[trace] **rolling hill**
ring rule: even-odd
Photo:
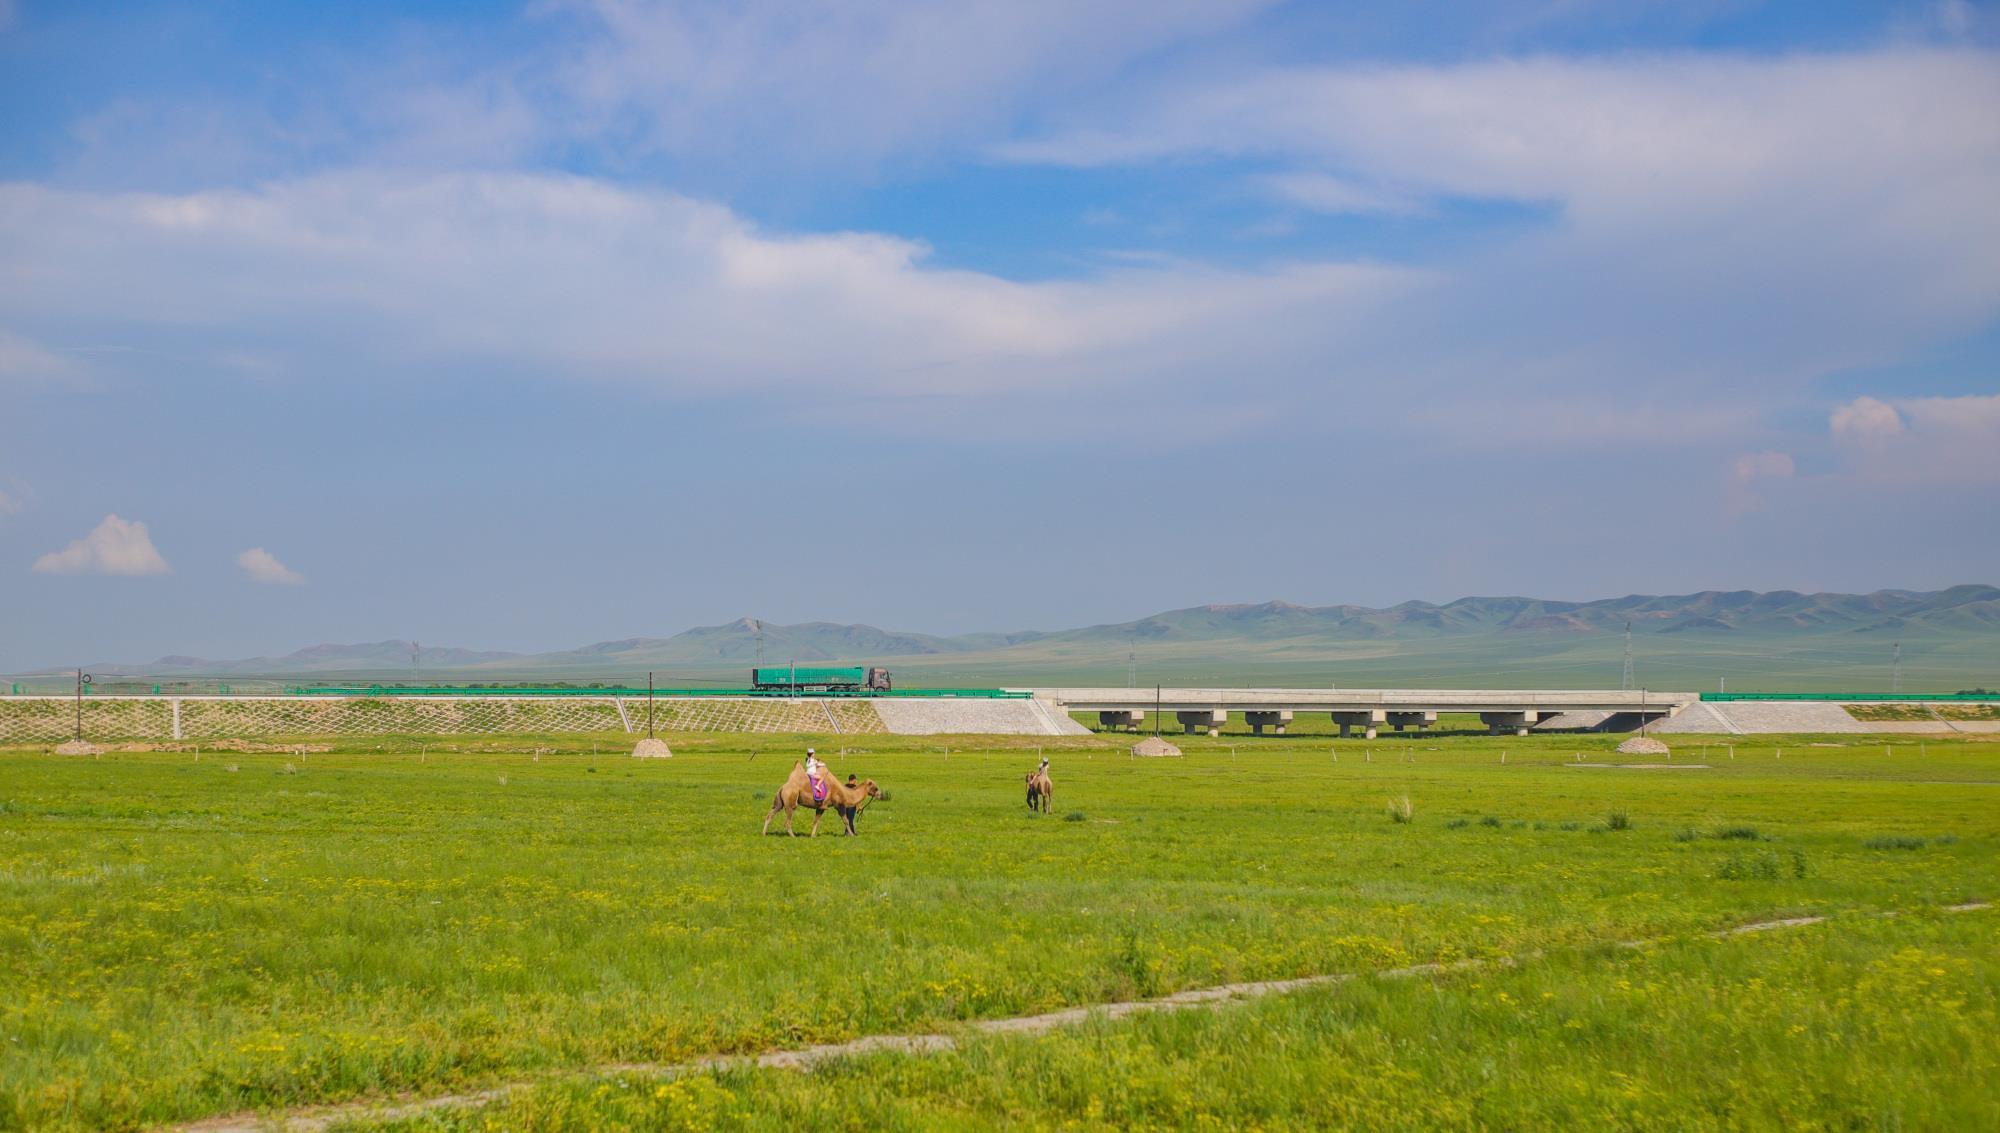
[[[822,622],[780,625],[747,618],[664,637],[635,637],[534,655],[425,646],[412,663],[409,641],[315,646],[284,656],[225,661],[170,656],[144,665],[99,664],[97,672],[128,678],[302,677],[323,681],[372,679],[444,681],[641,680],[650,669],[668,684],[739,686],[753,663],[852,661],[887,664],[905,685],[978,686],[1071,683],[1616,687],[1622,671],[1625,627],[1633,631],[1636,678],[1648,687],[1822,690],[1884,689],[1892,682],[1891,647],[1902,645],[1904,686],[1939,690],[2000,685],[2000,587],[1967,585],[1931,592],[1885,590],[1864,594],[1722,591],[1577,602],[1519,597],[1469,597],[1442,604],[1412,601],[1386,608],[1341,605],[1312,607],[1280,602],[1192,606],[1131,621],[1056,631],[941,636]]]

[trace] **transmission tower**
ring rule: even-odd
[[[753,622],[755,630],[755,643],[754,666],[762,669],[764,660],[764,632],[761,620]]]
[[[1892,657],[1892,692],[1900,692],[1901,670],[1901,662],[1902,650],[1899,642],[1893,644]]]
[[[1136,649],[1134,643],[1128,639],[1128,687],[1136,687]]]
[[[1631,690],[1635,685],[1632,650],[1632,634],[1629,620],[1625,625],[1623,649],[1623,667],[1621,679],[1621,690]]]

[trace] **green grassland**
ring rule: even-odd
[[[1576,948],[1515,967],[1423,979],[1363,980],[1205,1012],[1145,1015],[1040,1037],[984,1037],[939,1055],[874,1054],[839,1060],[814,1072],[738,1069],[682,1077],[623,1073],[538,1087],[487,1106],[342,1127],[383,1131],[799,1129],[1464,1129],[1990,1129],[2000,1125],[2000,1098],[1988,1086],[2000,1066],[1995,915],[1927,916],[1894,921],[1861,917],[1776,935],[1683,940],[1642,951]]]
[[[1617,770],[1613,736],[1180,739],[1185,759],[1131,760],[1121,739],[813,738],[835,765],[888,787],[852,839],[759,837],[758,823],[804,737],[675,735],[673,761],[634,761],[624,734],[342,742],[329,754],[112,753],[94,760],[0,751],[0,1128],[113,1128],[552,1076],[619,1062],[669,1063],[1153,995],[1221,983],[1535,954],[1517,967],[1398,982],[1365,980],[1200,1016],[1126,1020],[1035,1039],[983,1040],[940,1059],[864,1058],[807,1076],[731,1070],[684,1079],[550,1084],[480,1112],[422,1119],[507,1127],[1107,1125],[1784,1125],[1989,1126],[1997,956],[1991,912],[1938,916],[1939,907],[2000,895],[2000,743],[1777,737],[1675,753],[1707,769]],[[1702,934],[1745,921],[1800,914],[1831,915],[1829,924],[1720,943]],[[1040,749],[1055,763],[1056,814],[1030,815],[1020,785]],[[1636,938],[1668,942],[1643,952],[1609,947]]]

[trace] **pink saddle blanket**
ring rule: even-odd
[[[810,785],[811,783],[812,795],[815,803],[824,803],[828,795],[829,781],[823,778],[815,777],[808,775]]]

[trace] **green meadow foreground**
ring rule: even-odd
[[[1764,739],[1728,749],[1678,737],[1674,770],[1572,765],[1613,763],[1616,737],[1186,740],[1187,758],[1132,761],[1116,737],[1042,742],[1056,773],[1055,814],[1031,816],[1021,796],[1035,741],[886,739],[818,739],[837,772],[875,778],[889,791],[847,840],[830,814],[816,842],[756,833],[800,744],[765,736],[673,736],[674,760],[633,761],[624,735],[560,739],[371,744],[327,754],[125,753],[92,760],[0,752],[0,1128],[120,1128],[518,1081],[544,1082],[481,1107],[405,1118],[396,1128],[1521,1127],[2000,1128],[2000,911],[1945,909],[2000,897],[2000,743]],[[899,1033],[1238,981],[1355,972],[1356,980],[1218,1009],[1100,1021],[1046,1035],[972,1038],[951,1053],[847,1058],[809,1073],[733,1068],[680,1075],[589,1071]],[[1715,939],[1718,928],[1807,914],[1825,923]],[[1419,963],[1509,959],[1404,979],[1365,975]]]

